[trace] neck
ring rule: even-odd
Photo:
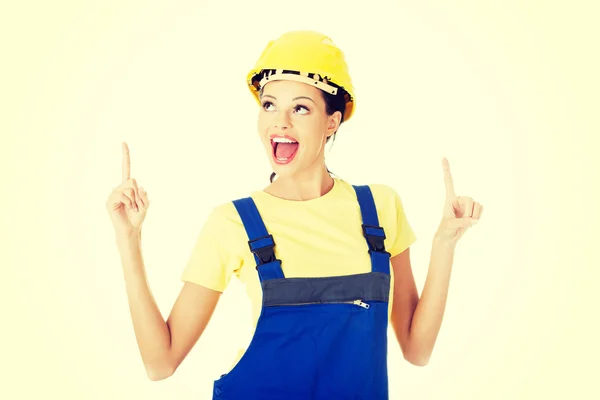
[[[327,171],[325,164],[316,171],[303,171],[291,176],[278,178],[264,190],[266,192],[276,197],[287,200],[302,201],[311,200],[322,196],[329,192],[332,188],[334,183],[333,179]]]

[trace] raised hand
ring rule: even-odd
[[[463,234],[480,219],[484,207],[470,197],[456,195],[452,176],[450,170],[448,159],[443,158],[442,162],[446,192],[446,197],[442,215],[442,220],[435,236],[434,240],[454,247]]]
[[[120,185],[114,188],[108,197],[106,203],[106,207],[117,234],[122,234],[127,235],[140,230],[148,209],[150,203],[146,192],[142,187],[138,187],[136,180],[130,177],[130,156],[129,149],[126,143],[122,143],[122,177]]]

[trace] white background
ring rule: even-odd
[[[112,188],[120,183],[121,140],[130,144],[133,176],[147,189],[152,202],[144,227],[143,251],[152,290],[166,319],[181,286],[180,276],[204,220],[213,206],[266,186],[271,170],[255,132],[258,108],[245,85],[246,75],[269,40],[290,29],[315,29],[326,33],[345,52],[356,89],[357,106],[354,118],[342,127],[327,155],[328,168],[351,183],[386,183],[398,190],[418,240],[412,248],[415,276],[420,290],[426,277],[431,239],[440,219],[444,192],[441,158],[449,158],[458,194],[471,196],[485,206],[482,221],[464,236],[457,251],[446,315],[430,365],[420,369],[405,362],[390,330],[390,387],[392,399],[483,399],[594,398],[599,350],[597,321],[598,241],[598,54],[593,10],[583,4],[533,1],[388,2],[312,1],[298,2],[218,2],[180,1],[42,2],[3,6],[0,28],[2,51],[0,91],[2,150],[2,310],[1,397],[8,399],[210,399],[213,380],[227,369],[237,348],[250,341],[249,310],[237,281],[226,291],[208,329],[173,377],[153,383],[145,375],[132,330],[119,257],[104,203]]]

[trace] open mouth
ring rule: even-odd
[[[271,138],[271,144],[273,148],[273,158],[277,164],[287,164],[291,162],[295,156],[299,148],[299,144],[296,139],[286,135],[285,136],[273,135]]]

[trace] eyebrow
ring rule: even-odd
[[[309,100],[314,103],[317,104],[309,97],[304,96],[300,96],[293,99],[291,100],[294,101],[295,101],[299,99],[305,99]],[[277,100],[276,97],[267,94],[262,96],[264,98],[269,97],[274,99]]]

